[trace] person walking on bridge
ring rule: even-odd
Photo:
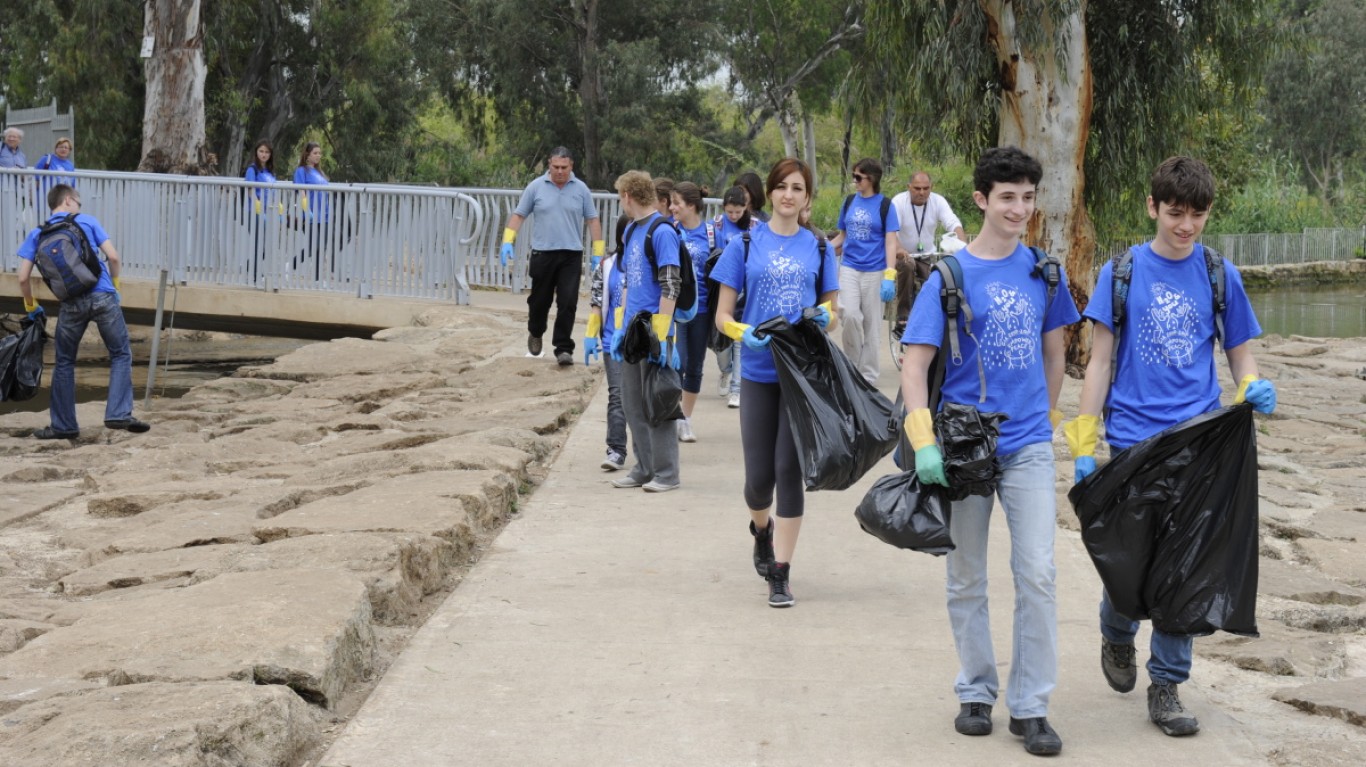
[[[587,220],[592,243],[593,268],[603,256],[605,248],[599,216],[587,185],[573,175],[573,155],[562,145],[551,150],[548,171],[527,185],[505,228],[500,254],[501,265],[506,267],[514,260],[513,244],[525,220],[539,212],[533,234],[528,274],[532,284],[528,300],[528,351],[531,356],[542,356],[543,338],[552,301],[556,306],[556,317],[552,339],[556,359],[561,366],[572,365],[575,346],[573,330],[583,266],[582,227]]]
[[[119,288],[120,255],[97,219],[81,212],[81,198],[76,190],[65,184],[57,184],[48,192],[48,205],[52,212],[48,224],[71,216],[89,247],[102,253],[105,259],[96,282],[86,292],[70,296],[61,302],[55,337],[55,364],[52,376],[50,413],[51,425],[35,432],[36,439],[76,439],[80,434],[75,405],[75,364],[79,344],[90,322],[95,323],[110,355],[109,391],[104,416],[104,427],[139,433],[148,431],[151,426],[133,416],[133,394],[129,337],[120,304]],[[34,321],[43,321],[44,312],[33,296],[30,280],[38,253],[43,226],[32,230],[16,254],[21,260],[18,275],[24,306]],[[47,247],[48,238],[43,238],[42,246]],[[59,276],[45,275],[51,279],[60,280]]]

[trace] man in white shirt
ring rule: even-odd
[[[937,252],[937,230],[941,228],[956,235],[959,240],[966,243],[967,237],[960,221],[942,195],[932,192],[932,180],[928,173],[921,171],[912,176],[906,192],[901,192],[892,198],[892,204],[902,225],[898,232],[897,272],[897,312],[899,327],[903,326],[913,301],[916,289],[930,274],[933,265],[922,257]]]

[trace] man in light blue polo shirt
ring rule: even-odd
[[[553,301],[557,307],[552,340],[557,361],[562,366],[572,365],[575,346],[573,329],[583,264],[582,229],[586,219],[590,231],[594,263],[602,257],[605,249],[600,221],[588,187],[573,175],[573,158],[567,147],[557,147],[551,151],[548,172],[527,185],[505,229],[500,255],[503,267],[509,265],[513,257],[513,243],[526,217],[537,214],[528,271],[532,284],[528,300],[528,353],[539,357],[542,352],[542,337],[547,327],[549,310]]]

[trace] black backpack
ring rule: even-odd
[[[70,213],[44,224],[40,229],[36,249],[35,263],[46,284],[60,302],[86,294],[96,286],[102,273],[102,266],[84,231],[75,220],[75,213]]]
[[[1112,266],[1112,331],[1114,336],[1111,357],[1111,385],[1115,381],[1118,364],[1118,353],[1121,329],[1127,314],[1127,300],[1133,272],[1133,252],[1132,247],[1117,258]],[[1224,335],[1223,319],[1226,311],[1224,259],[1220,253],[1206,246],[1202,246],[1209,281],[1212,289],[1213,313],[1215,324],[1215,339],[1222,347]]]
[[[972,338],[971,325],[973,316],[963,289],[964,280],[961,265],[954,255],[945,255],[934,267],[941,277],[942,282],[940,292],[941,306],[945,314],[945,337],[930,367],[929,388],[929,408],[932,414],[937,412],[946,365],[946,347],[955,364],[963,364],[958,338],[957,327],[960,323],[964,333]],[[1062,267],[1059,259],[1032,246],[1031,251],[1037,260],[1032,273],[1045,281],[1047,292],[1047,301],[1044,316],[1048,314],[1061,282]],[[977,357],[980,388],[979,404],[986,401],[986,381],[980,353]]]
[[[891,201],[884,195],[880,204],[880,213],[882,230],[884,235],[886,234],[886,224],[888,213],[891,207]],[[855,196],[854,194],[850,194],[845,199],[842,205],[841,210],[840,217],[844,218]]]
[[[681,273],[681,289],[675,305],[675,321],[680,322],[690,321],[697,308],[697,288],[696,275],[691,255],[680,234],[679,243],[679,261]],[[651,276],[658,273],[658,265],[653,243],[653,235],[661,225],[674,226],[660,215],[650,225],[645,238],[645,254],[651,268]],[[624,243],[629,241],[635,227],[635,222],[631,222],[623,236]],[[679,315],[688,316],[688,320],[678,319]]]

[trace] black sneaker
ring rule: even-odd
[[[1057,755],[1062,749],[1062,742],[1060,737],[1047,722],[1045,717],[1018,719],[1011,717],[1009,727],[1010,734],[1024,737],[1024,747],[1027,752],[1034,755]]]
[[[573,363],[573,357],[571,353],[567,352],[558,352],[556,355],[556,360],[560,366],[571,366]]]
[[[761,578],[767,579],[775,557],[773,546],[773,537],[774,523],[771,517],[765,529],[761,534],[757,530],[752,520],[749,525],[749,529],[754,539],[753,561],[756,571]]]
[[[1148,703],[1149,717],[1166,735],[1176,737],[1193,735],[1199,732],[1199,725],[1197,719],[1184,709],[1179,697],[1176,684],[1153,683],[1148,687]]]
[[[70,432],[64,431],[59,431],[50,426],[34,431],[32,435],[35,439],[43,440],[66,439],[75,439],[79,437],[79,430]]]
[[[992,734],[993,724],[991,719],[992,705],[978,702],[961,703],[959,715],[954,720],[955,730],[960,734],[972,736],[982,736]]]
[[[1101,663],[1104,677],[1111,688],[1122,693],[1130,692],[1135,688],[1137,673],[1135,663],[1135,646],[1131,643],[1114,643],[1102,637]]]
[[[150,430],[150,425],[136,418],[130,417],[131,418],[120,420],[108,420],[104,421],[104,426],[109,429],[124,430],[135,433],[144,433]]]
[[[529,334],[527,343],[528,353],[532,356],[537,357],[541,356],[543,347],[541,338]]]
[[[770,566],[767,578],[770,587],[769,606],[776,608],[785,608],[790,607],[796,602],[788,586],[790,571],[790,563],[783,563],[775,562]]]

